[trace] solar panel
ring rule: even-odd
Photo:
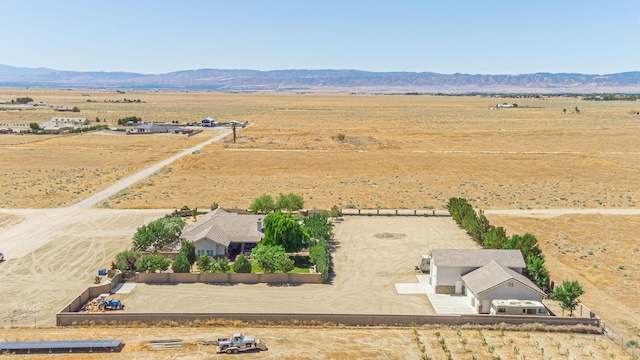
[[[29,350],[42,349],[46,350],[51,349],[82,349],[105,348],[113,348],[117,347],[122,343],[122,339],[110,340],[69,340],[47,341],[34,341],[12,342],[0,342],[0,350]]]

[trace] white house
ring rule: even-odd
[[[510,299],[525,300],[541,302],[543,297],[545,297],[545,293],[540,289],[530,280],[520,273],[501,265],[497,261],[492,259],[485,265],[463,276],[462,277],[467,296],[472,307],[479,313],[489,313],[491,308],[492,301],[498,299]]]
[[[430,270],[431,283],[436,293],[452,294],[453,293],[460,294],[464,293],[464,283],[462,277],[468,273],[486,265],[489,261],[494,260],[501,265],[521,274],[526,265],[520,250],[467,249],[432,249],[430,253],[431,257]]]
[[[157,123],[145,123],[147,124],[138,125],[131,129],[131,133],[174,133],[179,130],[182,130],[178,127],[173,125]]]
[[[222,256],[235,257],[235,255],[249,251],[255,247],[262,239],[264,235],[262,223],[263,215],[242,215],[234,213],[229,213],[220,208],[201,216],[195,223],[187,225],[182,233],[181,238],[195,242],[197,257],[207,255],[212,257],[217,256]]]

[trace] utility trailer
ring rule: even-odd
[[[240,333],[235,333],[232,338],[219,338],[215,343],[217,346],[216,352],[219,353],[236,354],[240,352],[259,350],[263,351],[268,350],[267,346],[264,342],[260,340],[256,341],[253,336],[249,336],[245,337]]]

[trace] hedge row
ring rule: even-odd
[[[523,273],[538,286],[548,292],[549,280],[549,274],[544,264],[544,257],[535,236],[531,234],[527,233],[523,235],[514,235],[508,238],[504,228],[491,225],[481,209],[477,214],[465,198],[450,198],[448,204],[449,211],[453,218],[462,228],[468,232],[472,239],[485,248],[490,249],[515,249],[520,250],[526,262],[526,271]]]

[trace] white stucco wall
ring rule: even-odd
[[[196,254],[199,254],[199,250],[203,251],[204,254],[207,254],[207,250],[213,251],[212,256],[221,256],[226,255],[226,249],[223,245],[215,243],[208,239],[204,239],[195,243],[196,247]]]
[[[434,266],[435,270],[432,271],[432,284],[435,286],[455,286],[456,281],[462,281],[462,275],[478,268],[474,267],[438,267]]]

